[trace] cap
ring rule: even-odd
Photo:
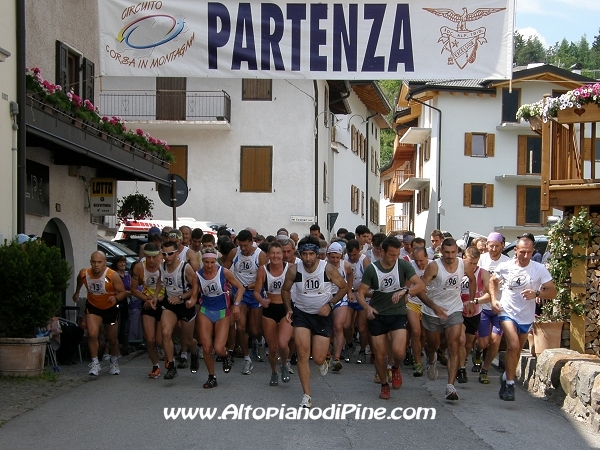
[[[499,233],[497,232],[493,232],[488,235],[487,240],[488,242],[493,241],[497,242],[502,243],[504,240],[503,236]]]
[[[415,238],[415,236],[413,235],[407,234],[403,236],[402,241],[405,243],[412,243],[412,242]]]
[[[16,240],[18,244],[23,244],[27,242],[34,241],[38,238],[36,237],[31,237],[25,234],[22,233],[17,235]]]
[[[340,255],[343,254],[343,250],[342,246],[338,242],[334,242],[329,246],[327,250],[327,254],[334,253],[339,253]]]
[[[535,242],[535,238],[533,234],[531,233],[525,233],[521,236],[518,237],[521,238],[526,238],[530,239],[534,244]]]
[[[153,234],[155,234],[160,235],[161,233],[160,229],[157,227],[151,227],[148,231],[148,235]]]
[[[459,239],[455,241],[457,245],[463,252],[466,248],[466,242],[462,239]]]

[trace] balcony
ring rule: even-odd
[[[559,111],[558,117],[541,124],[542,140],[542,192],[541,207],[545,212],[551,208],[561,209],[570,206],[583,206],[598,205],[600,201],[600,140],[597,130],[597,126],[600,121],[600,107],[596,105],[585,105],[585,109]]]
[[[389,185],[389,189],[388,193],[390,201],[394,203],[400,203],[410,201],[412,200],[414,194],[414,190],[401,190],[400,188],[405,182],[414,177],[415,175],[406,170],[396,170],[391,180]]]
[[[386,224],[386,233],[389,234],[390,232],[410,229],[409,215],[401,215],[399,216],[393,216],[387,217]]]
[[[100,95],[100,104],[99,109],[104,116],[119,116],[128,122],[149,123],[158,124],[162,122],[169,125],[169,129],[183,129],[191,124],[201,125],[205,128],[216,129],[224,128],[230,130],[231,112],[231,99],[225,91],[174,91],[162,90],[158,92],[154,91],[103,91]]]
[[[88,124],[42,102],[37,98],[28,95],[26,101],[27,107],[23,108],[25,114],[27,136],[26,141],[28,147],[41,147],[52,151],[54,163],[60,165],[85,166],[95,168],[97,176],[115,178],[119,180],[144,180],[169,185],[169,164],[147,153],[132,147],[127,143],[100,132],[98,128]]]

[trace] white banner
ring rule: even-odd
[[[174,0],[133,2],[126,0],[98,0],[100,39],[100,73],[109,76],[168,76],[191,77],[343,79],[506,79],[511,77],[514,22],[514,0],[413,0],[397,3],[380,0],[297,2],[247,0],[243,2],[230,0],[212,1]]]

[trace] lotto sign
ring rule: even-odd
[[[514,22],[514,2],[510,0],[410,0],[399,3],[379,0],[292,2],[281,0],[211,1],[173,0],[133,2],[126,0],[99,0],[100,56],[100,75],[117,76],[142,76],[260,78],[353,79],[438,79],[443,78],[506,79],[511,77]]]
[[[102,215],[111,215],[116,214],[116,180],[108,178],[95,178],[91,180],[90,202],[91,210],[91,215],[101,216]]]

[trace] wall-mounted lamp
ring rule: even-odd
[[[11,56],[11,53],[7,50],[6,50],[1,47],[0,48],[0,62],[2,62],[6,61],[7,58]]]

